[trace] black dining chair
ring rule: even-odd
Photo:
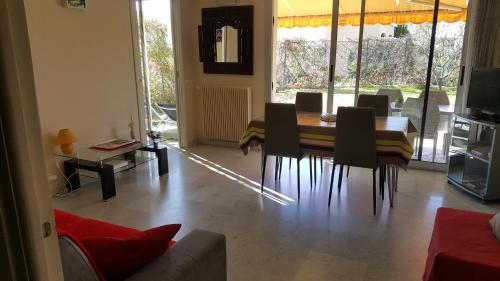
[[[380,94],[374,95],[369,95],[365,94],[358,97],[357,107],[369,107],[375,109],[376,116],[384,117],[388,117],[390,107],[389,106],[389,96]],[[347,177],[349,177],[350,169],[350,165],[347,168]],[[383,187],[380,191],[383,196]],[[381,168],[385,170],[385,167]],[[384,183],[385,181],[385,175],[384,177]]]
[[[343,165],[372,169],[373,185],[373,208],[374,216],[376,213],[376,172],[379,166],[376,150],[376,132],[375,109],[371,108],[351,107],[339,107],[337,113],[335,140],[335,157],[332,171],[329,194],[328,205],[330,207],[336,165],[340,165],[338,188],[339,194],[341,190]]]
[[[299,141],[299,134],[297,120],[296,108],[294,104],[265,103],[265,140],[263,152],[261,188],[261,192],[263,192],[266,164],[268,155],[274,156],[278,159],[284,157],[294,158],[297,159],[297,180],[298,198],[300,201],[300,161],[303,157]]]
[[[296,107],[297,111],[322,113],[323,109],[323,97],[321,92],[297,92],[295,102]]]
[[[323,109],[323,94],[320,92],[297,92],[295,102],[296,107],[297,111],[306,112],[322,113]],[[311,185],[312,187],[313,175],[312,177],[313,172],[312,157],[313,156],[309,155],[310,173],[310,177]],[[316,183],[317,174],[316,165],[316,156],[314,156],[314,182]],[[323,170],[323,159],[324,158],[320,157],[320,165],[321,173]],[[290,158],[289,169],[291,166],[291,160]]]
[[[378,116],[387,117],[389,112],[389,97],[385,95],[370,95],[366,94],[364,95],[359,95],[357,105],[357,107],[367,107],[374,108],[376,116]]]

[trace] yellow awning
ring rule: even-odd
[[[433,23],[433,0],[367,0],[366,6],[365,23],[370,25],[375,24],[403,24],[412,23],[416,24],[427,23]],[[331,26],[332,20],[331,16],[332,8],[332,0],[278,0],[278,28],[308,27]],[[438,16],[438,22],[446,22],[451,23],[459,21],[465,21],[467,14],[467,0],[441,0],[440,10]],[[341,0],[339,10],[339,25],[343,26],[346,25],[359,26],[360,22],[360,12],[361,0]]]

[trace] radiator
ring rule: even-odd
[[[250,120],[251,116],[251,87],[231,87],[203,86],[201,89],[201,98],[203,125],[203,138],[207,140],[234,142],[238,142],[243,135]]]

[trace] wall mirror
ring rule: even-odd
[[[253,75],[253,6],[227,6],[229,7],[206,8],[202,9],[202,25],[199,30],[199,37],[200,59],[203,63],[205,73]]]

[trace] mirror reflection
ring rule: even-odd
[[[215,61],[219,63],[238,63],[238,30],[230,26],[224,26],[221,28],[215,30],[216,56]]]

